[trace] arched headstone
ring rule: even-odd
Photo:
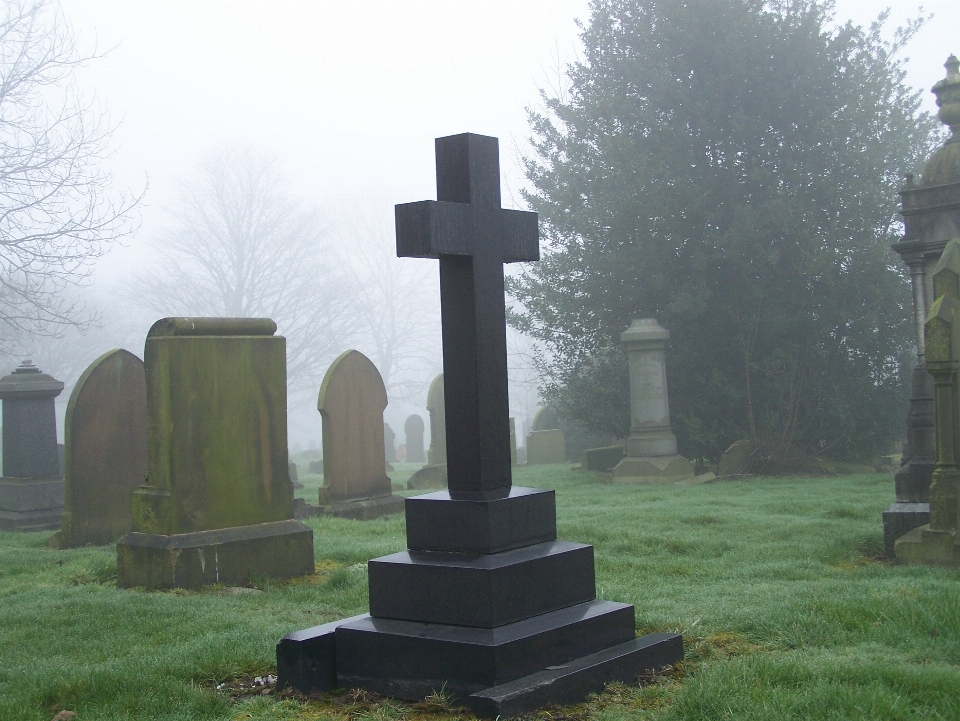
[[[319,504],[326,513],[357,518],[369,518],[402,510],[403,498],[392,496],[391,482],[385,471],[385,446],[383,412],[387,405],[387,394],[379,371],[366,356],[355,350],[347,350],[335,360],[325,374],[318,397],[318,408],[322,417],[324,483],[319,492]]]
[[[96,359],[84,372],[73,389],[65,415],[65,511],[62,518],[61,543],[62,547],[77,547],[89,544],[101,545],[114,542],[131,530],[131,495],[144,480],[147,469],[147,413],[146,384],[143,361],[128,351],[116,348]]]
[[[422,418],[415,414],[408,417],[404,423],[405,443],[407,455],[406,462],[423,462],[425,458],[423,441],[424,433],[424,423]]]

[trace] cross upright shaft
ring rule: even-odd
[[[438,200],[396,205],[397,256],[439,258],[448,477],[449,491],[453,498],[494,498],[508,494],[512,485],[510,461],[509,414],[503,263],[539,260],[537,213],[501,209],[498,139],[469,133],[435,140]]]

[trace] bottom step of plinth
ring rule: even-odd
[[[566,664],[551,667],[522,678],[472,694],[465,700],[471,709],[480,716],[511,716],[536,710],[551,705],[565,705],[579,702],[591,693],[600,691],[608,682],[617,681],[631,683],[640,677],[679,662],[683,659],[683,639],[679,634],[654,633],[574,660]]]

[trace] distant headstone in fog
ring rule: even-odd
[[[397,461],[396,448],[395,444],[396,436],[395,432],[392,430],[388,423],[384,423],[383,427],[385,447],[385,458],[387,463],[392,463]]]
[[[447,487],[446,444],[445,402],[444,389],[444,376],[441,372],[430,385],[427,397],[427,406],[430,422],[430,444],[427,453],[427,465],[416,472],[408,479],[407,488],[413,490],[418,490]]]
[[[563,432],[559,427],[556,411],[549,407],[543,407],[536,412],[531,429],[526,440],[528,465],[555,463],[561,463],[565,461],[565,440]]]
[[[335,360],[325,374],[318,397],[318,409],[322,416],[324,484],[319,491],[319,505],[325,513],[356,518],[371,518],[401,511],[403,507],[403,498],[391,495],[391,482],[385,471],[385,426],[382,414],[387,405],[386,391],[379,371],[366,356],[355,350],[347,350]]]
[[[147,469],[147,414],[146,383],[143,361],[128,351],[116,348],[96,359],[84,372],[73,389],[65,414],[65,503],[60,540],[61,547],[77,547],[89,544],[101,545],[114,542],[131,530],[132,521],[131,510],[132,494],[144,480]]]
[[[406,462],[423,462],[425,458],[424,451],[424,423],[422,418],[415,414],[408,417],[404,424],[406,455]]]

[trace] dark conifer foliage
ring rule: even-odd
[[[533,189],[525,199],[540,214],[544,259],[510,283],[518,305],[511,321],[544,343],[545,395],[564,415],[597,433],[624,436],[629,428],[626,360],[618,339],[633,317],[656,316],[671,333],[668,366],[672,418],[683,454],[715,460],[732,441],[753,436],[784,453],[803,451],[866,458],[901,435],[908,391],[905,382],[914,351],[908,284],[889,245],[900,235],[897,192],[903,177],[928,155],[937,138],[936,121],[919,110],[920,92],[905,86],[901,48],[920,23],[895,31],[884,29],[884,15],[868,29],[833,22],[831,2],[762,2],[755,0],[594,0],[583,34],[584,58],[567,69],[568,87],[556,97],[545,93],[543,110],[530,112],[534,151],[525,164]]]

